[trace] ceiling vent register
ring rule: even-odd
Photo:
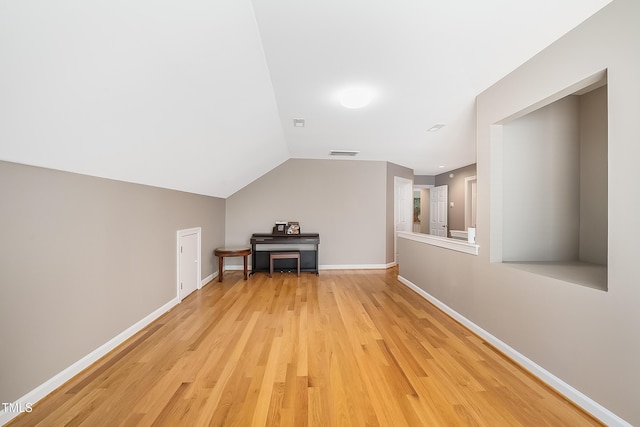
[[[359,151],[339,150],[331,150],[330,153],[331,156],[352,156],[350,157],[356,156],[359,152]]]

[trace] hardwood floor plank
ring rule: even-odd
[[[170,421],[180,426],[184,412],[179,409],[181,409],[179,404],[187,390],[192,384],[184,382],[180,384],[175,392],[164,406],[159,414],[155,419],[152,425],[154,427],[166,425]]]
[[[577,426],[602,425],[398,281],[397,270],[371,270],[324,271],[318,276],[311,274],[257,274],[244,281],[241,272],[226,272],[224,283],[213,282],[184,299],[182,303],[34,406],[33,412],[17,417],[9,426],[212,426],[335,426],[339,425],[396,426]]]
[[[268,417],[271,399],[276,384],[282,384],[276,380],[277,370],[277,365],[280,354],[280,350],[282,345],[282,337],[275,337],[272,343],[269,347],[269,354],[265,368],[265,372],[258,396],[257,402],[254,411],[254,417],[252,423],[255,426],[261,426],[266,425],[266,421]],[[281,396],[277,396],[279,403],[281,403]],[[281,388],[277,392],[282,393]]]

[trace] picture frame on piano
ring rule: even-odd
[[[298,222],[288,222],[286,229],[286,234],[291,235],[295,235],[300,234],[300,227]]]
[[[285,235],[286,233],[287,226],[287,222],[280,221],[276,221],[275,225],[273,228],[273,233],[271,234],[278,235]]]

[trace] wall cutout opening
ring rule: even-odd
[[[607,291],[608,219],[608,121],[606,72],[585,80],[583,87],[572,87],[572,92],[559,94],[552,100],[522,114],[517,114],[501,122],[502,191],[501,198],[501,262],[535,273]]]

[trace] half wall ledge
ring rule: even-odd
[[[466,242],[462,240],[443,237],[411,232],[400,231],[396,232],[398,237],[423,243],[430,245],[465,253],[478,256],[479,245]]]

